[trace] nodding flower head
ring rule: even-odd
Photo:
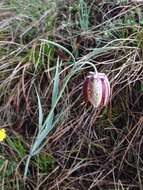
[[[109,100],[110,94],[110,85],[109,81],[107,77],[104,73],[98,73],[90,72],[88,76],[85,79],[83,86],[83,92],[84,98],[86,102],[90,102],[95,108],[101,108],[107,105],[107,104]]]

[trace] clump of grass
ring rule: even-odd
[[[1,150],[0,167],[3,174],[1,178],[1,188],[9,189],[8,185],[13,189],[92,189],[138,189],[142,187],[142,155],[141,151],[142,143],[142,139],[141,135],[143,131],[142,124],[142,70],[143,66],[142,59],[142,19],[141,15],[142,9],[142,5],[121,1],[112,2],[110,1],[92,1],[92,4],[87,0],[75,2],[70,1],[63,5],[63,1],[53,4],[53,2],[36,0],[34,2],[27,0],[22,4],[21,0],[10,1],[8,0],[0,4],[3,13],[8,12],[1,20],[0,33],[0,100],[1,104],[0,113],[0,125],[7,128],[9,138],[1,146]],[[95,65],[99,71],[107,74],[110,80],[112,91],[112,95],[109,105],[103,110],[95,110],[91,106],[84,103],[82,96],[82,89],[83,79],[89,71],[94,70]],[[28,175],[25,185],[23,178],[23,171],[26,165],[25,177],[28,171]],[[27,155],[29,160],[26,164]],[[16,137],[10,133],[18,135]]]
[[[53,157],[49,154],[44,154],[46,155],[41,154],[40,156],[40,153],[37,157],[36,164],[37,164],[37,168],[40,174],[41,173],[47,175],[48,172],[49,174],[51,170],[52,171],[54,169],[55,165],[55,161]]]
[[[88,7],[88,6],[84,0],[80,0],[79,3],[80,11],[80,15],[79,13],[80,17],[80,20],[79,21],[81,29],[81,30],[86,31],[88,30],[89,26],[89,17],[90,11]]]

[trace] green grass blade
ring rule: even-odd
[[[38,105],[39,115],[38,113],[39,117],[39,123],[38,121],[39,125],[39,131],[42,127],[43,119],[43,114],[42,107],[39,95],[37,90],[35,87],[36,91],[36,92],[38,100]]]
[[[41,150],[40,147],[45,139],[45,138],[49,133],[53,127],[52,125],[53,123],[54,113],[54,109],[51,109],[51,111],[47,117],[43,125],[42,126],[43,119],[42,108],[39,96],[37,92],[38,101],[39,111],[39,115],[40,117],[39,122],[41,125],[40,129],[36,137],[35,141],[31,147],[29,156],[28,156],[25,168],[24,177],[28,176],[27,175],[29,165],[31,157],[35,155],[35,151],[37,153],[39,152],[36,150]],[[54,107],[55,109],[56,105],[58,96],[58,92],[59,76],[59,60],[58,58],[57,63],[56,70],[54,80],[53,90],[52,95],[52,104],[51,108]]]
[[[59,48],[64,50],[64,51],[70,55],[74,62],[75,64],[76,62],[75,57],[73,55],[68,49],[55,42],[48,40],[44,39],[40,39],[40,41],[45,42],[49,44],[53,45]]]

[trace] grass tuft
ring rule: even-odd
[[[0,143],[0,189],[10,190],[9,189],[23,190],[27,189],[54,190],[58,189],[83,190],[104,190],[108,189],[119,190],[127,190],[142,189],[143,174],[142,170],[143,120],[142,116],[143,110],[143,63],[142,59],[143,51],[143,36],[142,25],[143,21],[142,12],[143,12],[142,3],[124,0],[116,1],[89,0],[67,1],[62,0],[58,1],[40,0],[2,0],[0,3],[0,106],[0,127],[6,129],[7,133],[7,139]],[[111,95],[109,104],[102,110],[95,110],[90,104],[86,104],[83,99],[82,89],[83,81],[90,71],[101,72],[106,74],[110,80],[111,90]]]

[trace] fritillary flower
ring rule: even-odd
[[[104,73],[98,73],[90,72],[88,76],[85,79],[83,86],[83,92],[84,98],[86,102],[90,102],[95,108],[101,108],[107,105],[108,101],[109,101],[110,93],[110,85],[109,81],[107,77]]]

